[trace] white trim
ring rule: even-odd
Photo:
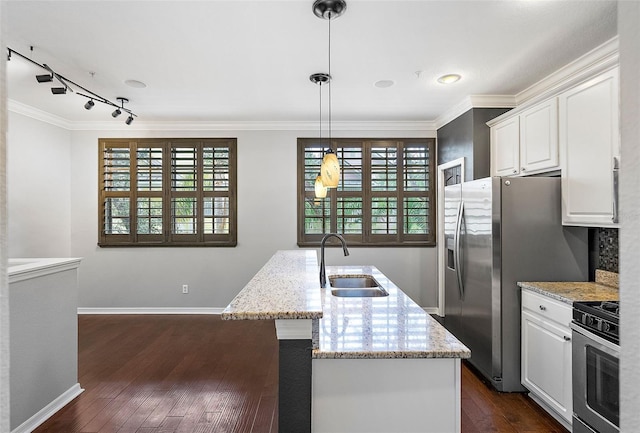
[[[7,110],[19,114],[57,126],[64,129],[70,130],[72,129],[73,123],[63,118],[14,100],[7,98]]]
[[[515,98],[518,105],[530,102],[539,101],[547,98],[577,84],[582,81],[617,65],[619,61],[618,47],[619,47],[618,37],[616,36],[585,54],[572,62],[559,69],[533,85],[517,94]]]
[[[435,124],[435,128],[438,129],[465,113],[472,108],[512,108],[516,106],[516,98],[511,95],[471,95],[466,97],[457,104],[439,116],[433,123]]]
[[[128,314],[157,314],[161,315],[176,314],[185,314],[189,315],[202,314],[221,314],[224,308],[213,307],[209,308],[201,307],[110,307],[106,308],[100,307],[78,307],[78,314],[96,314],[111,315]]]
[[[457,166],[461,166],[461,183],[465,182],[465,158],[463,157],[440,165],[438,166],[437,177],[437,228],[438,238],[437,242],[438,248],[438,302],[435,314],[441,317],[445,317],[445,285],[444,281],[445,273],[445,253],[444,230],[444,188],[445,186],[444,171],[450,168]]]
[[[438,314],[439,316],[438,307],[423,307],[424,312],[431,315],[434,314]]]
[[[81,388],[79,383],[77,383],[63,393],[35,414],[13,430],[10,433],[30,433],[74,399],[85,390]]]
[[[534,105],[557,96],[563,92],[601,73],[616,67],[619,63],[618,38],[615,37],[563,67],[514,96],[518,107],[489,121],[487,125],[491,127],[502,121],[517,115]]]
[[[79,268],[81,258],[34,258],[32,259],[9,259],[8,276],[9,283],[14,283],[20,281],[31,279],[43,276],[75,269]]]
[[[312,319],[276,319],[275,322],[277,338],[280,340],[287,339],[302,339],[300,340],[312,339]]]
[[[192,121],[174,121],[162,122],[137,120],[130,125],[126,125],[120,121],[71,121],[8,98],[8,110],[38,120],[49,123],[67,130],[82,131],[88,130],[135,131],[250,131],[317,130],[317,122],[305,121],[204,121],[200,122]],[[389,131],[393,130],[402,131],[436,131],[434,121],[339,121],[332,123],[332,129],[338,131]]]

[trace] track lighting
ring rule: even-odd
[[[128,118],[124,121],[127,125],[131,124],[137,115],[129,109],[124,107],[124,104],[130,101],[126,98],[122,97],[115,98],[120,102],[118,104],[91,91],[56,72],[46,64],[41,64],[8,47],[8,60],[10,60],[12,55],[15,54],[22,59],[35,65],[47,71],[49,73],[36,75],[36,80],[40,83],[48,83],[56,80],[63,86],[59,87],[51,87],[52,94],[59,95],[66,94],[68,91],[87,98],[83,108],[90,110],[94,107],[97,102],[116,108],[111,114],[114,119],[124,112],[128,114]],[[33,46],[31,50],[33,53]],[[77,90],[81,90],[83,93]]]
[[[36,75],[36,78],[39,83],[50,82],[53,80],[53,75],[44,74],[42,75]]]

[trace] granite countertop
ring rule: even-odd
[[[318,337],[317,346],[313,353],[314,358],[332,358],[336,359],[357,358],[470,358],[471,351],[406,295],[374,266],[327,266],[327,276],[371,274],[390,295],[385,297],[354,298],[336,297],[331,294],[331,288],[322,289],[323,317],[319,320],[317,333]]]
[[[596,282],[517,282],[522,289],[527,289],[571,305],[576,301],[615,301],[619,299],[619,292],[617,288],[606,285]]]
[[[276,252],[223,311],[222,320],[301,319],[317,319],[323,316],[321,297],[321,292],[319,286],[319,268],[317,262],[317,254],[315,250],[289,250]]]
[[[346,298],[332,296],[330,288],[322,289],[319,284],[319,270],[316,250],[291,250],[277,252],[251,280],[223,311],[222,316],[223,320],[312,319],[314,358],[469,358],[471,351],[407,296],[374,266],[327,266],[327,276],[339,274],[371,274],[389,292],[389,296],[374,298]]]

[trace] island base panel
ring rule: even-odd
[[[310,340],[279,340],[279,409],[278,425],[280,433],[311,433],[311,425],[312,344]]]
[[[366,433],[410,432],[453,433],[460,432],[461,409],[460,405],[461,391],[460,359],[429,358],[425,359],[313,359],[313,390],[312,427],[314,433]]]

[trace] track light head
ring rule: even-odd
[[[93,100],[89,100],[84,104],[84,108],[87,110],[89,110],[93,108],[95,104]]]
[[[117,117],[123,112],[119,109],[121,108],[115,108],[117,109],[112,112],[112,117],[116,118]]]
[[[130,116],[126,119],[125,123],[128,125],[130,125],[133,121],[134,119],[132,115],[128,115]]]
[[[67,90],[67,88],[65,87],[52,87],[51,90],[52,94],[66,94]]]
[[[39,83],[51,82],[53,79],[53,75],[45,74],[41,75],[36,75],[36,78]]]

